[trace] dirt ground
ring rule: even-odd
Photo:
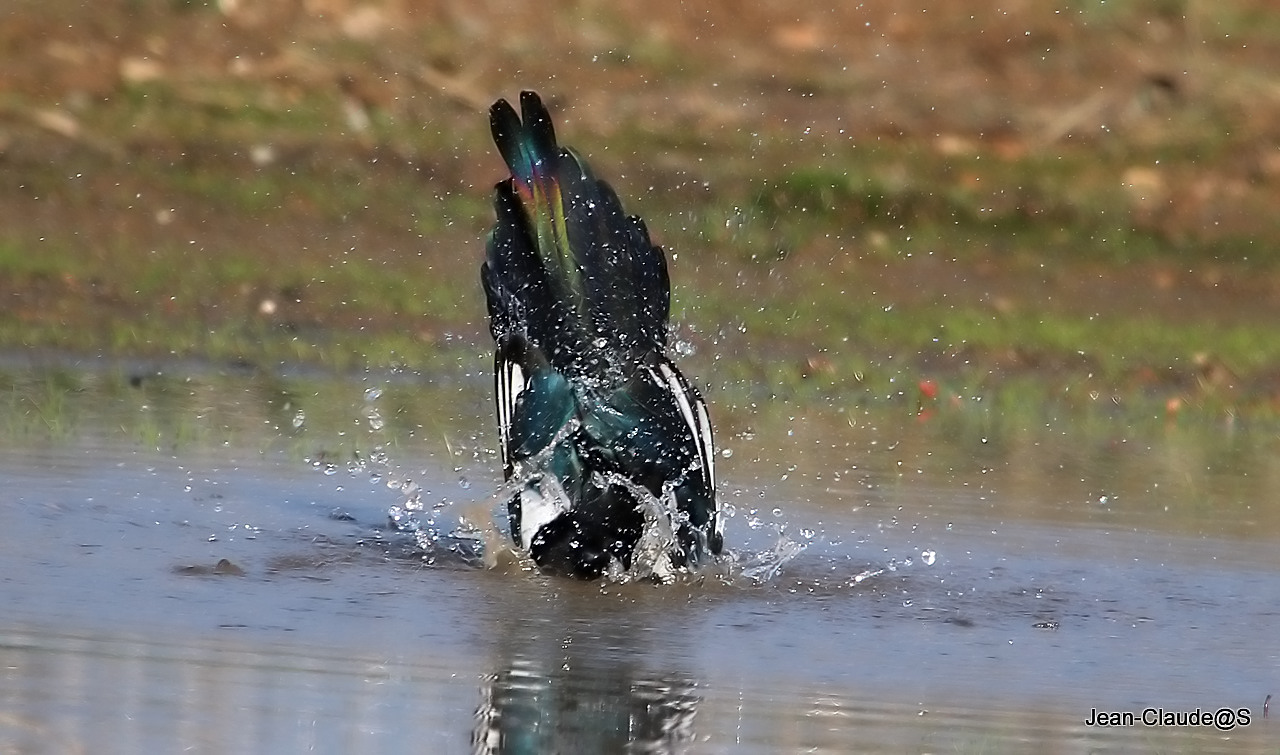
[[[11,0],[0,14],[0,319],[7,344],[126,350],[144,347],[96,326],[137,316],[187,318],[215,328],[229,318],[286,317],[292,329],[404,330],[407,292],[346,309],[346,300],[298,293],[354,255],[380,275],[416,279],[429,290],[411,332],[428,347],[453,332],[483,333],[483,315],[472,288],[490,186],[501,170],[488,142],[484,112],[493,99],[533,87],[550,99],[562,132],[587,149],[667,244],[684,251],[695,278],[734,279],[723,267],[765,252],[813,266],[846,254],[855,261],[832,272],[906,304],[960,298],[1034,318],[1040,301],[1059,314],[1108,312],[1248,326],[1280,318],[1280,212],[1280,13],[1264,0],[1036,3],[1030,2],[792,4],[519,3],[501,0],[120,0],[90,4],[61,0]],[[965,270],[911,261],[910,235],[932,227],[935,250]],[[138,278],[188,275],[199,291],[161,296]],[[1216,363],[1195,347],[1182,360],[1188,376]],[[217,259],[258,269],[194,275]],[[1268,385],[1275,368],[1264,354],[1247,368]],[[723,231],[746,213],[755,237]],[[866,185],[884,197],[888,211],[862,199]],[[179,272],[155,272],[161,258]]]
[[[497,0],[458,2],[423,0],[123,0],[88,5],[67,0],[13,0],[0,29],[0,148],[7,160],[73,161],[78,147],[127,161],[135,153],[246,137],[302,108],[314,112],[313,129],[293,140],[348,151],[438,151],[434,171],[448,183],[478,181],[494,164],[474,119],[495,97],[531,87],[546,93],[578,140],[606,144],[617,132],[659,134],[672,146],[697,145],[712,153],[741,146],[743,135],[783,152],[846,143],[905,142],[939,155],[978,154],[1007,162],[1086,151],[1113,169],[1115,182],[1128,188],[1133,220],[1174,237],[1254,233],[1275,228],[1269,212],[1280,192],[1280,93],[1275,72],[1280,55],[1280,13],[1264,0],[1226,2],[1080,2],[1052,8],[1036,2],[926,3],[908,10],[890,2],[795,8],[789,3],[666,5],[588,2],[537,5]],[[204,110],[243,124],[214,133],[192,132],[182,113]],[[645,155],[649,171],[696,169],[682,153]],[[738,165],[710,165],[696,172],[713,177],[745,171]],[[140,114],[136,101],[164,100]],[[67,141],[59,150],[40,135]]]

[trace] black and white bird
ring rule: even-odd
[[[520,95],[521,114],[501,98],[490,109],[491,134],[512,175],[495,186],[495,220],[481,273],[495,346],[494,372],[497,415],[505,477],[520,485],[507,504],[512,539],[545,571],[590,579],[601,576],[615,562],[627,570],[642,548],[670,570],[694,567],[722,549],[723,535],[715,489],[713,432],[704,399],[667,355],[670,288],[664,252],[651,241],[642,219],[625,214],[616,193],[574,151],[558,146],[550,114],[535,92]]]

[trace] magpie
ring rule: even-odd
[[[716,498],[712,426],[704,399],[667,355],[670,288],[665,252],[653,243],[641,218],[625,214],[616,192],[573,150],[558,145],[550,114],[537,93],[525,91],[520,94],[520,114],[503,98],[489,110],[492,137],[511,175],[494,186],[495,223],[488,236],[481,276],[494,343],[495,403],[504,476],[516,489],[506,504],[511,538],[545,572],[587,579],[599,578],[615,563],[627,571],[642,554],[660,579],[701,564],[723,549],[722,523]]]

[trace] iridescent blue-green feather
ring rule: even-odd
[[[531,326],[537,330],[535,341],[556,343],[560,348],[547,355],[554,364],[571,375],[615,383],[624,378],[627,366],[644,353],[665,347],[669,299],[669,283],[664,255],[652,242],[641,219],[626,215],[616,194],[607,184],[595,178],[586,164],[573,151],[558,146],[549,114],[535,94],[521,94],[521,116],[504,100],[494,104],[490,117],[494,139],[513,176],[498,186],[499,220],[489,246],[489,267],[528,273],[537,278],[538,293],[553,303],[531,314]],[[542,268],[538,274],[528,270],[529,253],[535,255]],[[513,254],[523,258],[516,265],[502,258]],[[508,208],[519,207],[519,217]]]
[[[705,402],[665,354],[671,292],[665,257],[639,218],[627,215],[612,187],[594,176],[583,159],[557,143],[550,115],[535,93],[521,93],[519,114],[503,99],[494,104],[490,117],[493,138],[512,175],[495,186],[495,225],[488,239],[482,277],[495,345],[495,390],[505,477],[524,474],[525,484],[509,503],[512,536],[544,568],[585,577],[598,576],[613,559],[628,567],[653,503],[677,511],[672,566],[691,565],[722,548],[715,492],[713,439]]]

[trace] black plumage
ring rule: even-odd
[[[495,345],[495,392],[505,477],[519,476],[520,488],[507,505],[513,538],[544,570],[594,579],[614,560],[629,569],[642,538],[671,569],[693,566],[721,550],[722,538],[715,489],[712,431],[704,400],[666,355],[670,292],[665,253],[651,241],[642,219],[626,214],[610,185],[595,178],[584,160],[557,144],[551,117],[536,93],[521,93],[521,115],[501,99],[490,110],[492,136],[512,175],[496,185],[494,224],[481,272]]]

